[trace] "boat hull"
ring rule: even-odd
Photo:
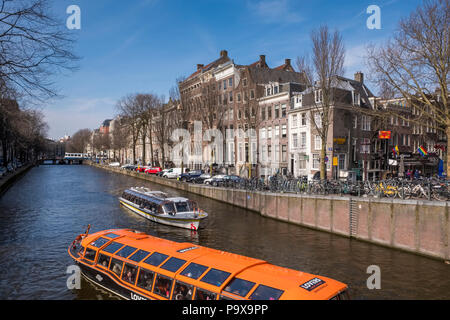
[[[145,218],[154,222],[166,225],[178,227],[195,231],[199,229],[200,223],[202,219],[188,219],[166,218],[161,217],[149,213],[139,209],[134,206],[126,201],[127,200],[120,199],[120,204],[124,207],[137,214]]]

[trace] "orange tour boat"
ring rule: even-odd
[[[75,261],[86,279],[124,299],[151,300],[316,300],[339,300],[348,299],[347,285],[332,279],[273,265],[265,261],[188,243],[179,243],[151,236],[141,232],[129,229],[107,230],[89,234],[90,225],[84,234],[80,234],[68,248],[68,252]]]

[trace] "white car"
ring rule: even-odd
[[[113,162],[109,164],[109,166],[114,167],[120,167],[120,163],[118,162]]]
[[[218,179],[222,179],[227,175],[216,175],[208,179],[205,179],[203,183],[205,184],[209,184],[207,185],[211,184],[212,180],[215,179],[220,178]]]

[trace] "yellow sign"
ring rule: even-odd
[[[346,138],[335,138],[333,139],[334,143],[341,144],[345,144],[346,142]]]
[[[333,157],[333,166],[338,166],[338,157]]]

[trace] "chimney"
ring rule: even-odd
[[[355,72],[354,79],[354,80],[360,82],[362,85],[364,82],[364,74],[361,72],[357,72],[356,74]]]
[[[202,64],[197,64],[197,70],[199,70],[203,68],[205,66]]]
[[[285,59],[285,65],[287,66],[291,66],[291,59]]]
[[[223,57],[227,57],[228,56],[228,52],[226,50],[222,50],[220,53],[220,56]]]
[[[266,62],[265,58],[267,57],[264,55],[260,55],[260,62],[259,60],[260,64],[260,68],[261,67],[265,66]]]

